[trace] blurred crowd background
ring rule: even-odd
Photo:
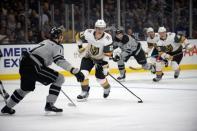
[[[64,29],[65,43],[71,43],[75,42],[74,37],[75,33],[84,30],[88,28],[94,28],[94,24],[96,20],[101,18],[101,7],[100,0],[1,0],[0,9],[0,44],[22,44],[37,43],[45,39],[49,38],[49,31],[52,26],[60,26]],[[165,26],[168,31],[179,33],[184,35],[190,38],[197,38],[197,7],[193,5],[197,5],[197,0],[128,0],[120,0],[120,22],[121,26],[125,31],[126,33],[135,35],[136,38],[140,40],[146,40],[145,28],[152,26],[156,32],[159,26]],[[104,19],[107,24],[107,31],[113,35],[113,33],[117,27],[118,23],[118,7],[117,9],[118,0],[103,0],[103,5]]]

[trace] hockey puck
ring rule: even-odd
[[[143,101],[138,101],[138,103],[143,103]]]

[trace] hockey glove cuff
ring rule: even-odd
[[[121,59],[120,55],[115,55],[117,56],[113,56],[113,58],[112,58],[114,62],[116,62],[120,60]]]
[[[81,46],[79,46],[78,52],[81,53],[83,53],[85,50],[85,48]]]
[[[170,61],[173,60],[173,56],[169,55],[170,54],[163,53],[161,56],[163,59],[170,60]]]

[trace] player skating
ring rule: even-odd
[[[164,27],[159,27],[158,31],[160,39],[157,44],[157,50],[159,51],[159,55],[156,62],[156,78],[155,78],[152,80],[156,82],[161,80],[163,75],[162,68],[163,67],[161,62],[160,59],[160,58],[169,60],[172,68],[174,71],[174,77],[175,79],[179,77],[180,72],[180,68],[179,65],[183,57],[183,47],[187,50],[192,50],[193,48],[193,47],[183,35],[177,35],[176,33],[166,32],[166,28]]]
[[[45,111],[61,112],[64,110],[63,109],[55,107],[54,104],[55,103],[61,89],[61,87],[64,82],[64,76],[59,73],[56,71],[48,67],[50,65],[54,62],[56,64],[66,70],[71,72],[74,76],[75,75],[78,81],[82,81],[84,80],[84,76],[79,69],[73,67],[69,62],[64,59],[64,50],[62,45],[61,44],[63,40],[63,36],[60,28],[53,27],[50,32],[51,36],[51,39],[43,40],[45,41],[40,42],[38,47],[36,47],[29,52],[23,52],[21,59],[20,64],[19,72],[21,77],[21,86],[20,88],[15,90],[8,101],[7,105],[4,106],[1,111],[3,113],[10,114],[14,114],[15,112],[16,111],[12,108],[21,101],[30,91],[34,91],[36,82],[37,81],[43,84],[43,85],[47,85],[52,84],[50,85],[49,94],[46,100]]]
[[[145,53],[142,48],[140,43],[135,40],[135,39],[130,36],[123,33],[123,30],[117,30],[116,33],[115,39],[113,43],[114,50],[113,53],[113,59],[116,63],[117,62],[120,75],[117,79],[121,81],[123,81],[126,77],[125,62],[127,62],[132,55],[137,61],[141,66],[142,64],[142,68],[146,70],[152,70],[150,71],[155,72],[155,68],[154,65],[147,63],[147,62],[146,58]]]
[[[81,62],[80,68],[84,75],[85,75],[85,79],[81,84],[82,93],[76,97],[80,101],[86,100],[87,97],[88,99],[90,87],[89,84],[89,78],[88,76],[91,70],[92,70],[94,66],[96,71],[95,73],[95,77],[96,77],[99,84],[103,87],[104,91],[103,96],[104,98],[108,97],[108,96],[110,92],[110,85],[106,77],[108,74],[108,70],[109,66],[108,64],[109,56],[111,56],[113,47],[112,49],[112,40],[111,35],[105,32],[106,24],[104,20],[97,20],[95,24],[95,29],[87,29],[83,32],[78,33],[76,37],[76,42],[78,43],[79,51],[80,54],[83,55]],[[83,44],[83,41],[87,41],[87,45],[86,48]]]

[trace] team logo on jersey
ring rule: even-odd
[[[171,44],[166,46],[166,51],[168,52],[172,52],[173,50],[173,48]]]
[[[91,44],[90,51],[93,56],[94,54],[94,56],[99,54],[99,48],[92,45]]]

